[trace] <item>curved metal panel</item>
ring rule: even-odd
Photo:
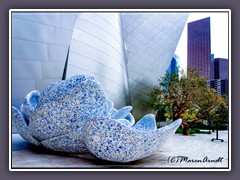
[[[76,74],[87,73],[95,76],[100,82],[103,86],[106,92],[106,95],[113,101],[116,108],[120,108],[128,104],[128,90],[127,75],[125,57],[124,46],[122,36],[121,21],[118,13],[82,13],[78,15],[74,29],[70,47],[68,68],[67,73],[67,77],[70,77]]]
[[[123,34],[127,49],[127,68],[129,73],[129,77],[131,100],[133,107],[133,114],[139,120],[144,114],[152,112],[150,93],[152,88],[158,85],[157,83],[157,79],[165,74],[170,63],[182,32],[188,16],[188,13],[121,13]]]
[[[68,66],[67,64],[66,78],[70,77],[77,74],[86,73],[95,76],[103,86],[107,95],[114,103],[116,108],[120,108],[126,105],[132,105],[134,116],[138,119],[147,113],[152,112],[150,104],[150,92],[153,87],[157,86],[157,78],[164,75],[170,63],[188,16],[188,13],[99,13],[13,13],[12,20],[12,77],[13,91],[12,101],[14,106],[19,107],[24,96],[29,92],[35,89],[39,91],[50,83],[61,79],[63,74],[64,67],[69,45]]]
[[[69,47],[76,18],[76,13],[63,13],[25,12],[13,12],[12,15],[12,88],[12,105],[18,108],[20,107],[23,98],[26,94],[35,89],[40,91],[45,87],[51,83],[60,80],[63,74],[64,65]]]

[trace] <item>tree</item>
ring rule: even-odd
[[[213,116],[214,112],[221,106],[227,106],[224,100],[221,96],[216,94],[214,89],[207,85],[205,78],[198,76],[194,69],[188,69],[187,75],[182,69],[181,73],[181,77],[180,79],[177,73],[166,73],[166,75],[158,80],[160,88],[154,88],[151,93],[153,100],[153,106],[154,110],[159,110],[165,113],[164,116],[173,120],[174,121],[179,118],[182,118],[183,131],[182,131],[184,135],[189,135],[188,130],[191,126],[195,122],[200,120],[209,118]]]
[[[210,118],[217,122],[218,124],[221,121],[227,123],[228,123],[229,112],[227,104],[222,104],[218,106],[217,106],[211,114],[210,112]]]

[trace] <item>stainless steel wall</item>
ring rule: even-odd
[[[67,78],[77,74],[85,73],[93,75],[98,79],[103,86],[108,97],[110,99],[113,101],[116,108],[120,108],[128,104],[130,99],[129,94],[127,72],[125,57],[124,46],[122,36],[121,20],[120,19],[119,13],[82,13],[78,15],[78,16],[76,21],[70,46],[69,58],[67,70]]]
[[[67,78],[77,74],[85,73],[93,75],[101,82],[109,99],[113,101],[116,108],[120,108],[126,105],[133,105],[133,110],[134,116],[138,119],[147,113],[152,112],[150,104],[150,92],[153,87],[157,86],[157,78],[161,76],[165,73],[173,55],[184,26],[188,15],[185,13],[120,13],[79,13],[21,13],[17,12],[12,14],[12,105],[19,107],[22,102],[22,98],[29,92],[35,89],[40,91],[49,84],[62,78],[65,61],[66,61],[68,48],[70,47],[67,70]]]
[[[72,35],[73,29],[77,15],[73,13],[44,13],[30,12],[26,13],[20,12],[14,12],[12,15],[12,104],[18,108],[20,107],[23,98],[26,94],[35,89],[40,91],[49,84],[53,82],[61,79],[69,45]]]
[[[127,66],[129,77],[131,100],[133,108],[133,114],[137,119],[141,118],[144,114],[153,112],[152,110],[150,92],[153,87],[158,86],[157,79],[165,74],[170,63],[182,32],[188,16],[188,13],[123,13],[121,15],[122,21],[123,37],[125,41],[127,50]]]

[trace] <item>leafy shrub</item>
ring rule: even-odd
[[[201,134],[211,134],[211,131],[200,131]]]
[[[203,120],[196,122],[193,124],[192,124],[191,128],[195,128],[209,130],[209,129],[213,130],[217,128],[216,127],[217,122],[215,121],[213,121],[213,122],[209,124],[209,121],[206,120],[202,121]],[[221,123],[218,123],[218,130],[227,130],[228,128],[228,124],[224,122],[219,122]]]
[[[189,133],[191,134],[195,134],[197,132],[195,130],[191,129],[189,129]],[[178,128],[176,131],[176,133],[182,133],[182,128]]]
[[[211,132],[209,131],[202,131],[198,128],[192,128],[190,129],[189,130],[189,134],[194,134],[198,133],[203,134],[211,134]],[[176,133],[182,133],[182,128],[178,128],[176,131]]]
[[[176,131],[176,133],[182,133],[182,128],[178,128]]]
[[[196,134],[196,131],[193,129],[189,129],[189,134]]]

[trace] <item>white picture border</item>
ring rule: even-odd
[[[12,171],[231,171],[231,59],[231,10],[229,9],[10,9],[9,12],[9,170]],[[12,31],[11,33],[12,25],[12,13],[15,12],[160,12],[170,12],[168,11],[175,12],[190,12],[188,13],[195,12],[228,12],[229,33],[228,36],[228,50],[229,56],[228,54],[229,64],[229,119],[228,142],[228,153],[229,157],[228,162],[229,164],[228,169],[214,168],[205,168],[179,168],[166,168],[168,169],[160,168],[153,168],[143,169],[145,168],[129,169],[96,169],[92,168],[86,169],[85,168],[81,169],[75,169],[53,168],[38,168],[40,169],[34,168],[12,168],[12,123],[11,116],[12,101],[11,103],[12,95],[12,68],[11,70],[12,64],[12,46],[11,42],[12,38]]]

